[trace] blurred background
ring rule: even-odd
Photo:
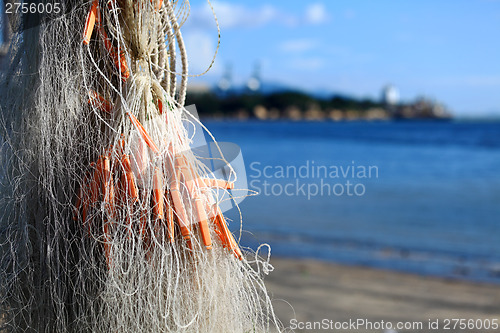
[[[398,3],[391,1],[358,1],[312,2],[294,1],[214,2],[213,6],[221,29],[220,48],[209,74],[191,80],[187,104],[195,104],[206,124],[219,141],[229,141],[240,145],[245,162],[249,189],[260,193],[243,201],[244,228],[253,234],[242,236],[249,246],[268,240],[277,256],[307,257],[482,281],[500,282],[500,121],[500,43],[496,43],[500,24],[500,1],[425,1]],[[184,27],[184,35],[189,51],[191,74],[201,73],[210,65],[217,46],[217,29],[212,11],[205,1],[191,1],[191,15]]]
[[[500,281],[500,56],[500,2],[491,0],[457,1],[257,1],[217,1],[212,4],[221,29],[220,44],[214,64],[207,75],[190,79],[188,104],[195,104],[205,124],[218,140],[236,143],[240,146],[245,163],[249,189],[259,193],[244,200],[240,206],[243,218],[242,244],[254,250],[263,242],[270,243],[277,272],[269,277],[270,289],[286,300],[297,298],[281,315],[288,318],[318,318],[319,313],[344,313],[346,318],[356,315],[404,317],[458,315],[481,317],[500,312],[500,304],[490,295],[497,295]],[[191,15],[184,27],[191,74],[203,73],[210,66],[217,48],[217,28],[211,9],[205,1],[191,1]],[[228,213],[233,220],[232,230],[239,233],[239,211],[235,209]],[[411,273],[400,280],[387,272]],[[314,260],[337,264],[325,269]],[[385,300],[383,304],[369,303],[378,297]],[[349,280],[353,283],[350,296],[346,291]],[[319,301],[321,295],[330,295],[330,300]],[[449,301],[450,292],[459,296]],[[470,286],[492,288],[485,291]],[[381,270],[364,270],[367,266]],[[379,314],[375,309],[388,310]]]

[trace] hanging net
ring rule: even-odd
[[[67,1],[60,2],[60,14],[26,15],[12,20],[22,28],[14,35],[10,46],[8,67],[1,80],[0,123],[0,331],[31,332],[256,332],[280,330],[262,278],[272,267],[253,252],[241,249],[230,230],[220,204],[230,198],[237,176],[217,144],[211,145],[214,154],[197,155],[189,128],[204,128],[184,106],[188,73],[188,60],[180,29],[189,14],[189,1],[133,0]],[[224,178],[216,177],[210,159],[222,161],[229,171]]]

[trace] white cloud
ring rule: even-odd
[[[307,7],[305,13],[305,22],[308,23],[313,24],[315,25],[324,23],[328,20],[328,16],[329,16],[323,3],[315,3],[308,6]]]
[[[323,49],[326,54],[330,55],[332,60],[336,62],[341,63],[345,65],[350,64],[358,64],[356,65],[366,64],[374,60],[374,55],[370,53],[364,52],[357,50],[352,50],[351,48],[339,45],[328,45]]]
[[[307,39],[293,39],[295,40],[290,40],[282,42],[279,46],[279,47],[282,51],[289,52],[299,53],[308,51],[314,49],[318,44],[319,43],[315,40]]]
[[[437,78],[432,81],[438,85],[445,86],[464,86],[473,88],[500,87],[500,76],[496,75],[471,75],[469,76],[463,76],[443,77]]]
[[[184,40],[189,61],[189,70],[190,74],[198,74],[204,72],[209,66],[213,58],[217,44],[217,42],[213,35],[209,33],[198,31],[190,31],[184,34]]]
[[[265,25],[279,18],[279,13],[272,5],[267,5],[253,9],[248,8],[243,5],[221,2],[217,2],[214,6],[215,12],[218,18],[221,28],[248,27],[257,27]]]
[[[279,10],[275,7],[271,5],[265,5],[258,7],[250,7],[245,5],[219,1],[212,4],[221,29],[232,28],[257,28],[272,23],[277,23],[283,25],[292,25],[296,23],[296,18],[293,16]],[[215,18],[209,6],[208,5],[197,7],[192,9],[191,15],[188,19],[187,24],[189,27],[198,28],[215,27]]]
[[[323,68],[326,64],[326,60],[324,58],[318,57],[300,57],[302,58],[297,58],[293,59],[290,63],[291,67],[295,70],[304,71],[316,71]]]
[[[472,76],[465,78],[463,81],[465,85],[473,86],[477,87],[492,86],[500,86],[500,76]]]
[[[329,16],[324,5],[320,3],[309,5],[306,8],[303,15],[294,15],[271,4],[259,6],[252,6],[245,4],[237,4],[229,2],[217,1],[212,4],[221,29],[232,28],[257,28],[272,24],[284,26],[297,26],[303,24],[310,24],[315,25],[324,23],[328,21]],[[215,21],[213,13],[208,5],[193,7],[191,13],[186,24],[189,28],[195,28],[204,29],[208,27],[215,28]]]

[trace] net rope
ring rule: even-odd
[[[189,1],[114,0],[86,1],[67,0],[62,2],[64,15],[45,18],[42,23],[12,35],[9,69],[1,76],[0,129],[0,331],[13,332],[264,332],[281,330],[262,277],[273,269],[268,260],[248,249],[240,250],[219,207],[219,201],[237,177],[232,168],[228,179],[216,179],[202,159],[193,152],[187,126],[198,121],[184,107],[188,76],[188,58],[180,30],[189,14]],[[220,150],[218,159],[225,160]]]

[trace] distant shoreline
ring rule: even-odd
[[[343,123],[357,123],[355,122],[364,123],[431,123],[435,122],[454,123],[500,123],[500,117],[457,117],[449,119],[396,119],[392,118],[375,120],[360,119],[348,120],[333,120],[327,119],[319,121],[309,120],[301,119],[303,120],[294,120],[283,118],[262,120],[255,118],[251,118],[241,119],[237,117],[232,117],[220,115],[211,115],[201,114],[199,119],[206,121],[211,121],[215,122],[220,121],[225,121],[265,123],[277,122],[290,123],[303,123],[320,122]]]
[[[269,122],[292,122],[296,123],[323,122],[341,123],[364,122],[372,123],[381,122],[399,122],[403,123],[408,122],[412,122],[416,123],[420,122],[424,123],[429,122],[457,122],[455,121],[466,122],[468,121],[473,122],[477,121],[492,122],[500,122],[500,119],[478,119],[464,120],[460,118],[457,119],[453,118],[417,118],[413,119],[401,118],[372,118],[374,119],[365,118],[333,119],[328,118],[314,119],[310,119],[304,118],[300,119],[296,119],[284,117],[261,119],[254,117],[243,117],[233,114],[200,114],[200,120],[219,121],[239,121],[243,122],[248,121],[260,122],[264,123]]]
[[[427,98],[421,97],[412,102],[406,103],[400,103],[388,101],[377,101],[369,99],[360,99],[344,96],[335,95],[329,98],[318,98],[302,92],[294,91],[283,91],[266,94],[257,92],[236,94],[237,93],[218,93],[210,91],[188,93],[185,105],[195,105],[200,115],[217,118],[233,118],[243,120],[247,119],[272,120],[284,119],[296,121],[304,120],[317,121],[331,120],[335,121],[348,120],[378,120],[401,119],[415,120],[426,119],[453,119],[452,113],[444,106],[438,102]]]

